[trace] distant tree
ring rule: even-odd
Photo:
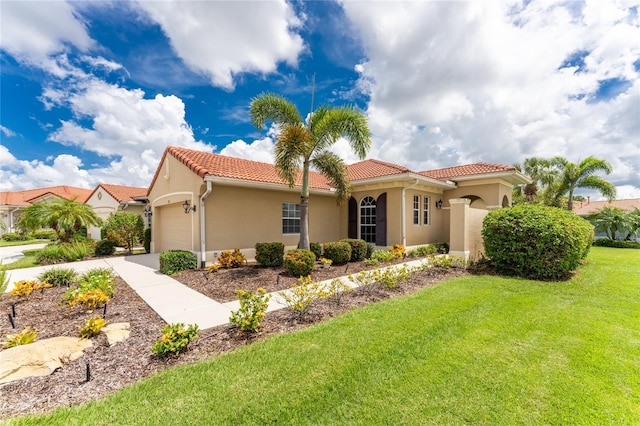
[[[602,231],[611,239],[617,239],[617,235],[619,234],[624,238],[631,229],[632,227],[629,214],[620,208],[607,206],[586,218],[592,223],[597,231]]]
[[[250,106],[250,114],[252,122],[256,128],[261,129],[267,121],[273,121],[278,127],[279,132],[275,145],[275,164],[282,179],[293,188],[298,174],[302,169],[302,180],[300,210],[300,239],[298,248],[310,249],[308,222],[309,190],[309,171],[313,167],[325,176],[336,191],[339,204],[349,199],[350,193],[350,186],[345,165],[342,159],[328,149],[342,137],[346,138],[352,149],[360,158],[364,159],[371,145],[370,134],[366,117],[362,112],[351,106],[334,107],[324,106],[312,112],[306,123],[293,103],[281,96],[271,93],[263,93],[252,100]]]
[[[531,178],[533,182],[522,186],[518,186],[514,188],[514,196],[518,198],[524,196],[527,202],[534,202],[537,198],[541,188],[543,192],[543,198],[549,198],[545,195],[548,191],[558,179],[559,175],[559,171],[555,164],[552,160],[538,157],[530,157],[525,159],[522,164],[514,164],[514,167]]]
[[[594,189],[610,200],[615,199],[616,195],[616,190],[615,186],[601,177],[594,174],[601,171],[609,175],[612,171],[612,166],[606,161],[589,156],[577,164],[572,163],[561,157],[555,157],[553,160],[560,170],[560,177],[557,184],[554,188],[555,198],[557,200],[566,195],[568,199],[566,207],[569,210],[573,210],[573,201],[575,188],[585,188]]]
[[[632,211],[627,213],[628,217],[629,229],[627,234],[624,240],[629,240],[633,237],[640,235],[640,209],[636,208]]]
[[[123,212],[116,212],[108,217],[106,221],[105,228],[108,239],[112,239],[123,244],[130,254],[132,253],[133,249],[139,242],[143,238],[144,224],[141,216],[135,213]]]
[[[75,232],[82,228],[90,225],[99,226],[102,222],[95,214],[91,206],[81,203],[77,203],[75,199],[69,200],[60,198],[50,202],[35,203],[23,210],[16,225],[24,232],[26,232],[44,227],[52,228],[55,232],[60,242],[69,242]]]

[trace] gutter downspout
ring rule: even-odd
[[[14,219],[14,213],[20,210],[20,209],[18,206],[17,208],[11,211],[10,212],[10,224],[9,228],[10,232],[15,232],[14,226],[15,228]]]
[[[406,190],[411,188],[415,186],[419,183],[419,179],[415,179],[415,182],[406,187],[402,187],[401,208],[401,213],[402,241],[402,245],[406,248]]]
[[[206,263],[206,243],[205,220],[205,200],[212,191],[212,181],[206,181],[207,185],[207,188],[200,198],[200,234],[201,256],[201,268],[204,268]]]

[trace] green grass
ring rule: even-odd
[[[25,245],[37,244],[42,243],[46,243],[50,242],[50,240],[44,239],[34,239],[22,241],[7,241],[0,239],[0,247],[7,247]]]
[[[32,267],[41,266],[37,261],[37,254],[42,249],[34,249],[32,250],[23,250],[24,257],[16,261],[9,263],[1,265],[0,269],[6,270],[10,270],[28,268]]]
[[[620,425],[640,424],[640,255],[637,251],[594,247],[586,263],[571,281],[556,283],[484,276],[455,278],[407,297],[393,299],[360,309],[300,332],[277,336],[201,363],[169,369],[109,397],[86,405],[62,408],[49,415],[16,419],[15,424],[81,425],[140,424],[311,424],[332,425],[355,424],[466,424],[499,425],[525,424]]]

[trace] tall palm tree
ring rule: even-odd
[[[83,226],[96,225],[100,225],[101,221],[95,214],[90,205],[75,202],[75,199],[69,200],[60,198],[51,202],[43,203],[36,203],[26,208],[21,214],[17,226],[24,231],[33,230],[42,227],[49,227],[55,230],[58,238],[61,242],[69,242],[74,232],[78,230]]]
[[[588,188],[597,190],[604,196],[611,200],[616,198],[616,190],[615,186],[601,177],[595,175],[596,172],[602,171],[609,175],[612,171],[612,166],[606,161],[589,156],[577,164],[572,163],[561,157],[556,157],[552,160],[561,170],[560,178],[558,182],[555,194],[556,200],[566,195],[568,196],[567,210],[573,210],[573,195],[576,188]]]
[[[261,129],[267,121],[272,121],[277,125],[279,133],[275,143],[275,164],[281,177],[290,187],[294,187],[296,175],[302,168],[302,180],[300,210],[300,235],[299,248],[310,249],[308,222],[309,190],[309,172],[312,167],[324,175],[335,190],[339,205],[350,197],[350,187],[346,167],[342,159],[328,149],[342,137],[347,138],[352,150],[363,160],[371,146],[370,133],[365,115],[353,106],[344,106],[338,107],[322,106],[311,113],[306,123],[293,103],[280,95],[269,93],[262,93],[252,100],[250,106],[250,114],[252,122],[256,128]]]
[[[541,189],[543,190],[543,196],[546,200],[546,194],[557,180],[560,172],[552,160],[539,157],[527,157],[522,164],[514,164],[515,168],[532,178],[532,183],[528,184],[523,187],[519,187],[513,188],[517,195],[523,194],[528,202],[533,202]]]

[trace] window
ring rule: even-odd
[[[423,211],[423,225],[429,225],[429,206],[430,198],[425,196],[424,198]]]
[[[415,225],[419,225],[420,223],[419,217],[420,213],[420,196],[416,195],[414,195],[413,200],[413,224]]]
[[[360,204],[360,238],[368,243],[375,243],[376,239],[376,200],[372,197],[368,196],[363,198]]]
[[[282,234],[293,234],[300,233],[300,205],[293,203],[282,203]]]

